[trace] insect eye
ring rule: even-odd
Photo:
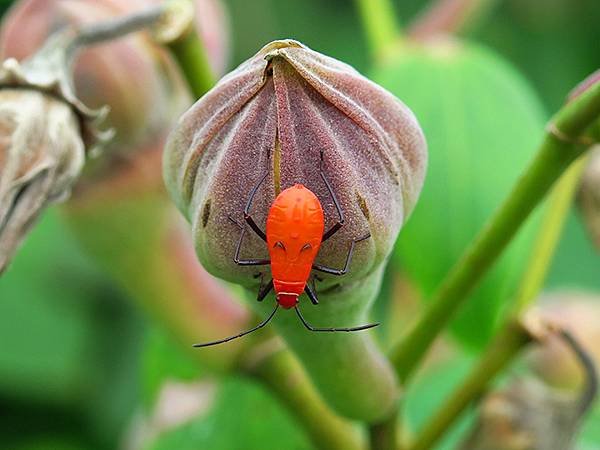
[[[281,241],[277,241],[274,245],[274,248],[280,248],[284,250],[285,250],[285,246],[284,245]]]
[[[312,248],[312,245],[310,243],[306,243],[301,249],[301,251],[308,250]]]

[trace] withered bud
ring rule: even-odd
[[[571,450],[579,427],[581,413],[578,409],[578,402],[575,396],[552,388],[532,377],[515,379],[507,386],[486,396],[482,401],[477,422],[466,440],[458,449],[463,450]]]
[[[600,348],[598,344],[600,340],[600,299],[598,295],[593,293],[564,291],[543,295],[538,305],[534,308],[534,312],[546,322],[570,331],[577,339],[583,349],[600,370]],[[567,390],[580,390],[588,378],[577,355],[557,336],[552,335],[544,341],[544,345],[538,346],[530,353],[528,360],[533,370],[545,381],[555,387]]]
[[[598,250],[600,250],[600,146],[597,146],[591,153],[587,166],[582,177],[581,183],[578,195],[578,204],[591,239]]]
[[[4,270],[20,242],[32,226],[43,209],[50,203],[67,197],[73,182],[78,176],[83,166],[85,156],[84,145],[80,132],[79,119],[68,104],[51,96],[34,90],[18,89],[0,89],[0,274]]]
[[[316,52],[294,40],[283,40],[270,43],[224,78],[185,114],[170,136],[165,153],[165,179],[170,193],[183,213],[192,223],[196,249],[201,261],[210,272],[222,278],[247,285],[258,282],[252,277],[253,271],[235,265],[232,258],[239,235],[239,229],[228,217],[243,223],[243,212],[251,191],[266,173],[265,182],[260,185],[251,208],[251,214],[263,230],[271,202],[280,191],[300,182],[317,195],[323,207],[327,229],[339,219],[333,201],[319,172],[321,150],[324,155],[324,170],[341,204],[345,217],[345,225],[335,237],[324,244],[318,257],[320,263],[340,267],[348,250],[349,242],[370,232],[372,239],[357,247],[347,279],[360,279],[373,271],[387,257],[401,227],[413,208],[422,186],[427,159],[425,139],[417,121],[409,109],[389,92],[362,76],[350,66]],[[249,235],[243,246],[243,257],[265,257],[266,249],[261,239]]]
[[[73,34],[67,30],[53,35],[37,53],[21,64],[14,59],[5,59],[0,68],[0,274],[4,271],[16,249],[45,207],[51,203],[67,197],[73,183],[82,170],[86,152],[112,136],[111,130],[103,132],[96,128],[96,124],[104,119],[107,113],[106,109],[90,110],[75,95],[72,82],[70,45],[73,41]]]

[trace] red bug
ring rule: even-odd
[[[271,205],[266,222],[266,233],[261,230],[250,214],[251,205],[258,189],[267,177],[269,172],[263,176],[252,190],[244,211],[244,219],[250,227],[268,246],[270,259],[240,259],[241,246],[247,229],[234,219],[229,217],[241,230],[234,258],[235,263],[242,266],[254,266],[271,265],[272,279],[266,284],[261,283],[257,297],[257,301],[262,301],[272,289],[277,296],[275,307],[269,316],[254,328],[227,338],[211,342],[193,345],[196,347],[205,347],[227,342],[246,335],[263,327],[273,318],[279,306],[285,309],[294,309],[301,321],[308,330],[316,332],[349,332],[365,330],[380,325],[377,323],[348,328],[317,328],[312,326],[305,320],[298,307],[298,298],[304,292],[315,306],[319,303],[314,285],[315,275],[311,287],[307,282],[313,270],[337,276],[347,273],[356,243],[368,239],[370,234],[351,241],[344,267],[340,269],[324,266],[314,262],[322,242],[334,235],[344,224],[344,215],[338,200],[323,170],[323,151],[321,151],[320,174],[331,196],[339,217],[337,221],[328,231],[324,232],[324,215],[320,201],[314,193],[300,183],[282,191]]]

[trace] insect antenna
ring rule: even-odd
[[[375,327],[379,325],[379,323],[368,324],[356,327],[344,328],[319,328],[311,326],[305,319],[301,313],[298,307],[296,305],[295,309],[298,316],[304,325],[309,331],[316,332],[352,332],[364,330]]]
[[[202,347],[206,347],[215,345],[223,343],[242,337],[255,331],[263,327],[272,319],[276,312],[280,304],[276,303],[275,307],[270,315],[263,321],[252,329],[248,330],[237,335],[232,336],[219,340],[206,343],[194,344],[193,347],[197,348]]]

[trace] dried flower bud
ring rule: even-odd
[[[596,248],[600,250],[600,145],[596,149],[592,150],[588,164],[583,174],[578,197],[578,204],[582,214],[590,236]]]
[[[80,132],[80,120],[70,105],[52,96],[34,90],[20,89],[0,89],[0,273],[4,270],[20,242],[34,223],[42,210],[50,203],[61,199],[68,195],[72,184],[82,169],[85,155],[83,142]]]
[[[239,233],[228,217],[240,220],[251,190],[265,174],[269,173],[252,206],[252,213],[259,224],[264,225],[269,206],[278,191],[300,182],[316,193],[323,205],[327,228],[338,219],[334,204],[319,173],[320,151],[324,152],[324,168],[345,213],[346,225],[336,238],[323,245],[319,262],[337,267],[342,263],[350,240],[371,231],[372,243],[357,247],[352,267],[345,280],[363,278],[377,268],[389,253],[401,226],[412,210],[422,185],[426,163],[426,144],[419,125],[410,110],[391,94],[362,76],[349,66],[313,51],[295,41],[273,41],[223,79],[185,114],[170,136],[165,155],[165,178],[172,197],[192,224],[197,252],[206,268],[219,277],[247,285],[256,283],[250,270],[235,265],[232,258]],[[244,255],[265,256],[265,245],[258,239],[248,239]]]
[[[551,388],[532,377],[513,380],[507,387],[489,394],[483,399],[476,424],[466,441],[459,448],[463,450],[569,450],[573,448],[574,439],[579,428],[581,413],[578,409],[578,401],[575,396]]]
[[[196,29],[201,37],[203,45],[205,46],[209,62],[215,74],[222,75],[226,69],[229,58],[229,42],[230,26],[227,11],[224,3],[220,0],[193,0],[192,4],[194,9],[194,20]],[[102,0],[114,5],[121,10],[125,12],[133,12],[152,5],[159,4],[165,0]]]
[[[73,79],[77,96],[88,106],[95,108],[107,105],[111,108],[106,123],[115,129],[116,135],[110,146],[120,151],[128,150],[162,134],[189,104],[189,96],[177,66],[166,50],[153,43],[147,34],[137,33],[117,40],[81,50],[74,65]],[[137,11],[121,0],[93,0],[76,1],[54,0],[23,0],[15,3],[3,20],[0,36],[0,53],[3,58],[11,57],[20,60],[27,58],[39,49],[49,35],[66,26],[80,26],[103,21]],[[143,10],[149,5],[139,4]]]
[[[600,369],[600,348],[598,344],[600,340],[600,304],[598,295],[572,292],[561,292],[544,296],[541,300],[540,305],[536,307],[536,313],[545,321],[556,324],[568,330],[577,338],[581,345]],[[562,389],[579,390],[583,384],[585,377],[580,364],[571,350],[558,337],[550,337],[543,346],[535,349],[530,356],[530,362],[535,372],[549,384]]]

